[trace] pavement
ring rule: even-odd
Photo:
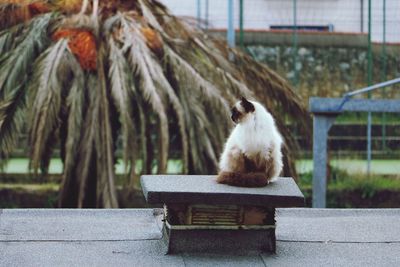
[[[10,209],[0,210],[0,266],[387,266],[400,266],[400,209],[318,209],[297,208],[293,209],[277,209],[277,254],[239,255],[193,254],[165,255],[161,237],[162,216],[160,209],[116,209],[112,210],[62,209]]]

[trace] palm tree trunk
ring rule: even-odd
[[[99,123],[100,123],[99,144],[100,150],[98,154],[101,164],[98,168],[97,204],[105,208],[117,208],[118,204],[114,182],[115,178],[113,143],[113,136],[112,136],[109,98],[106,81],[104,65],[104,46],[100,44],[98,56],[98,74],[100,94]]]

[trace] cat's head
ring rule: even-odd
[[[243,121],[255,111],[255,108],[253,103],[249,101],[244,97],[241,97],[241,100],[239,101],[232,107],[231,112],[231,118],[233,122],[238,123],[239,123]]]

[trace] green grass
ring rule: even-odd
[[[8,161],[2,172],[7,173],[29,173],[29,160],[26,158],[13,158]],[[61,159],[57,158],[53,158],[50,162],[49,171],[50,174],[58,174],[62,173],[62,163]],[[174,173],[180,173],[182,168],[181,160],[169,160],[167,167],[167,173],[173,174]],[[125,173],[126,167],[120,159],[116,165],[116,173],[121,174]],[[137,161],[136,169],[140,171],[141,161]],[[155,165],[153,171],[156,172],[156,167]]]
[[[366,112],[345,112],[336,118],[336,123],[343,124],[366,124],[367,122],[368,113]],[[400,116],[397,115],[399,114],[391,113],[387,113],[386,112],[385,117],[386,124],[397,124],[397,126],[400,122]],[[382,122],[383,115],[381,113],[375,112],[377,113],[372,113],[372,123],[375,124],[381,124]]]
[[[350,174],[340,169],[332,168],[330,178],[328,181],[328,191],[361,191],[364,198],[372,197],[376,192],[386,190],[396,191],[400,191],[400,180],[397,176],[374,175],[366,176],[368,175],[357,173],[359,174]],[[300,174],[299,185],[302,189],[311,190],[312,186],[312,173],[308,172],[301,175]]]
[[[349,173],[341,169],[332,167],[328,184],[327,201],[327,206],[331,208],[380,207],[399,207],[400,201],[396,196],[400,193],[400,176],[392,175],[374,175],[368,176],[361,173]],[[39,180],[27,177],[23,178],[24,174],[9,175],[15,178],[15,184],[13,179],[7,178],[0,180],[0,189],[13,192],[13,199],[5,199],[0,202],[0,208],[12,208],[29,206],[32,199],[36,201],[34,205],[41,205],[41,207],[57,207],[57,192],[59,188],[60,175],[54,174],[52,179],[48,180]],[[300,175],[298,182],[299,186],[306,198],[307,205],[311,207],[312,183],[312,172],[305,172]],[[121,175],[117,175],[117,188],[121,189],[126,182],[126,176]],[[25,162],[20,160],[16,162],[25,164]],[[180,162],[175,162],[178,167]],[[392,197],[386,198],[387,194]],[[29,201],[29,196],[33,198]]]
[[[331,159],[330,163],[333,168],[339,169],[355,175],[360,174],[365,174],[367,171],[367,164],[366,160],[360,159],[347,159]],[[390,159],[373,159],[371,162],[371,171],[373,174],[388,175],[395,175],[400,174],[400,159],[396,160]],[[299,174],[312,172],[313,168],[313,160],[311,159],[296,160],[296,168]]]
[[[362,173],[366,173],[366,161],[361,159],[332,159],[330,163],[335,168],[341,169],[353,174]],[[373,173],[388,175],[400,174],[400,160],[393,160],[387,159],[383,160],[375,159],[371,161],[371,169]],[[29,163],[28,159],[24,158],[14,158],[9,160],[8,165],[4,168],[3,173],[9,173],[20,174],[29,173],[28,165]],[[313,168],[313,161],[310,159],[302,159],[296,161],[296,169],[300,174],[312,172]],[[168,163],[167,173],[172,174],[181,172],[182,165],[180,160],[169,160]],[[56,158],[51,160],[49,171],[50,174],[58,174],[62,173],[62,161]],[[116,174],[125,174],[125,167],[121,160],[116,165]],[[141,161],[137,162],[137,170],[140,170]],[[154,167],[154,173],[156,170]]]
[[[327,192],[327,207],[332,208],[398,208],[400,204],[398,196],[400,192],[400,177],[397,176],[375,175],[368,176],[364,174],[350,174],[342,170],[332,168],[330,178],[328,181]],[[312,173],[308,172],[300,175],[300,178],[298,184],[306,199],[307,206],[311,207],[312,199]]]
[[[25,184],[5,183],[0,183],[0,188],[3,189],[11,189],[15,191],[23,190],[24,191],[28,190],[35,191],[43,191],[41,192],[50,191],[57,191],[61,185],[52,183],[32,184]]]

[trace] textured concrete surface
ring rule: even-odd
[[[161,234],[152,211],[147,209],[125,210],[107,210],[107,212],[102,212],[99,210],[82,209],[84,210],[60,209],[14,209],[4,210],[0,213],[0,241],[19,240],[71,241],[90,240],[128,240],[161,239]]]
[[[369,210],[299,209],[277,209],[277,254],[267,254],[239,256],[233,255],[200,254],[196,253],[179,255],[163,255],[165,247],[161,240],[161,216],[159,210],[144,209],[140,210],[129,209],[125,210],[3,210],[0,214],[0,266],[214,266],[400,266],[400,209]]]
[[[400,209],[278,209],[276,215],[278,219],[277,228],[277,235],[279,240],[297,241],[338,242],[400,242]]]
[[[203,175],[143,175],[141,179],[142,188],[147,202],[151,204],[176,203],[207,204],[225,204],[248,205],[256,205],[272,207],[304,207],[304,197],[300,190],[292,178],[280,178],[276,181],[264,187],[258,188],[250,188],[236,187],[223,184],[219,184],[215,181],[217,176]]]

